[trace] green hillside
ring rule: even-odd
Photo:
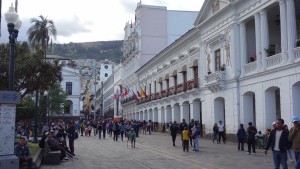
[[[73,59],[93,59],[102,60],[107,59],[112,61],[116,63],[119,63],[122,56],[121,48],[122,46],[123,41],[119,40],[121,41],[106,41],[90,42],[80,43],[58,44],[53,44],[52,46],[52,50],[47,52],[47,54],[52,55],[57,55],[62,56],[66,58]]]

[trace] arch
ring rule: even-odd
[[[172,109],[171,105],[167,105],[165,109],[165,116],[166,118],[165,119],[167,122],[172,121]]]
[[[298,82],[293,85],[292,86],[292,112],[294,116],[298,116],[299,118],[300,114],[300,106],[299,102],[300,98],[300,82]]]
[[[272,122],[276,121],[276,119],[281,118],[281,109],[280,92],[280,88],[274,86],[265,90],[265,117],[269,117],[264,119],[266,119],[266,126],[267,128],[271,128]]]
[[[186,65],[183,65],[180,69],[179,73],[186,72],[187,68],[186,69]]]
[[[190,64],[189,67],[189,68],[198,67],[198,59],[193,60]]]
[[[245,93],[242,98],[243,100],[243,109],[242,118],[241,120],[243,124],[248,124],[248,122],[252,122],[255,127],[256,125],[256,110],[255,97],[255,93],[251,91],[249,91]]]
[[[186,119],[184,120],[188,123],[189,123],[191,118],[190,107],[189,101],[184,101],[181,106],[181,116],[180,120]]]
[[[148,121],[151,120],[153,121],[153,110],[151,109],[149,109],[148,114],[148,120],[147,118]]]
[[[161,123],[166,122],[165,119],[165,109],[163,105],[160,110],[161,110],[160,113],[160,121],[163,122]]]
[[[219,97],[215,99],[214,102],[214,112],[215,122],[217,122],[221,120],[223,122],[224,126],[226,125],[225,112],[225,99],[223,97]]]
[[[154,111],[153,116],[153,122],[158,122],[158,109],[159,108],[155,107],[153,113]]]
[[[191,119],[194,119],[195,121],[199,121],[201,125],[202,123],[202,110],[201,99],[199,98],[197,98],[193,100],[191,104],[193,104],[189,107],[191,107]]]
[[[175,103],[173,106],[172,111],[172,121],[176,121],[177,123],[181,121],[180,116],[180,107],[179,103]]]
[[[164,77],[165,81],[167,79],[169,79],[169,74],[166,74]]]

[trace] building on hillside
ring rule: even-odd
[[[127,22],[124,29],[125,35],[123,44],[122,49],[123,55],[122,64],[122,68],[118,68],[121,74],[115,77],[115,87],[115,94],[119,95],[126,90],[125,89],[133,90],[132,86],[136,83],[138,79],[135,73],[137,70],[150,60],[158,53],[166,47],[173,42],[187,31],[193,27],[193,23],[197,16],[198,12],[192,11],[185,11],[167,10],[167,7],[161,6],[157,6],[145,5],[140,2],[137,5],[135,12],[135,19],[134,23]],[[122,107],[116,102],[121,103],[117,99],[114,106],[119,108],[115,111],[115,115],[119,114]],[[122,76],[121,80],[117,79]]]
[[[135,79],[131,81],[139,92],[146,92],[137,102],[132,96],[122,102],[123,116],[128,119],[149,120],[160,123],[171,121],[180,122],[183,118],[188,122],[192,119],[199,121],[202,126],[202,134],[212,134],[213,123],[223,122],[228,135],[234,136],[241,123],[247,127],[248,122],[252,122],[261,131],[271,127],[271,123],[282,117],[291,128],[291,116],[300,116],[300,104],[296,104],[300,101],[300,69],[299,65],[300,59],[300,2],[296,0],[253,0],[249,1],[239,0],[205,0],[194,23],[194,27],[170,45],[164,49],[135,72]],[[129,79],[122,76],[122,81]]]

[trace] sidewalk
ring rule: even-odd
[[[172,146],[171,136],[168,134],[155,132],[151,135],[141,135],[137,139],[136,148],[131,148],[130,143],[127,149],[127,140],[122,142],[120,138],[118,142],[113,141],[112,137],[106,137],[105,141],[104,139],[99,140],[97,136],[79,136],[79,138],[75,140],[75,156],[78,160],[74,158],[55,166],[56,165],[42,165],[41,169],[53,169],[64,168],[69,169],[73,168],[88,169],[129,169],[170,169],[172,168],[199,169],[262,169],[273,168],[273,164],[271,155],[272,153],[270,150],[267,155],[264,155],[264,150],[261,149],[257,150],[257,155],[246,155],[246,152],[236,151],[236,143],[217,144],[213,144],[211,140],[203,139],[199,139],[200,152],[183,152],[179,135],[178,134],[175,147]],[[289,168],[294,168],[294,164],[289,164]],[[246,145],[245,143],[245,150],[247,150]]]

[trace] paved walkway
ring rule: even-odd
[[[199,139],[200,147],[200,152],[182,152],[180,137],[177,136],[176,148],[171,145],[171,136],[165,133],[154,133],[151,135],[142,135],[137,139],[136,148],[127,147],[127,141],[120,141],[116,142],[112,140],[112,137],[106,137],[105,141],[104,139],[99,140],[97,136],[79,136],[79,139],[75,139],[75,151],[76,157],[65,162],[61,162],[60,165],[42,165],[40,169],[113,169],[176,169],[242,169],[268,169],[273,168],[271,153],[271,151],[267,152],[270,154],[265,155],[262,149],[257,150],[257,155],[246,155],[246,152],[236,151],[236,143],[217,144],[213,144],[211,140],[203,139]],[[294,164],[289,164],[289,168],[294,168]],[[246,149],[247,144],[245,144]]]

